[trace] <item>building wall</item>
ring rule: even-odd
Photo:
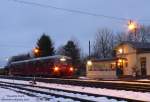
[[[117,50],[116,56],[119,58],[126,58],[127,60],[127,66],[124,65],[123,67],[123,71],[124,73],[123,74],[128,76],[129,74],[129,76],[132,75],[133,75],[133,69],[137,64],[137,56],[136,51],[133,47],[132,49],[132,46],[126,44],[126,45],[119,46],[117,49],[118,50],[119,49],[123,49],[123,52],[121,53],[120,54]]]
[[[140,59],[143,57],[147,58],[146,59],[146,73],[147,71],[146,75],[150,76],[150,53],[137,53],[136,49],[132,46],[129,44],[125,44],[118,46],[116,49],[116,58],[119,58],[126,59],[127,63],[128,64],[123,64],[123,75],[126,76],[133,76],[135,71],[135,69],[138,73],[138,75],[141,75],[141,64]],[[118,60],[114,61],[113,60],[111,61],[105,61],[93,62],[93,65],[89,67],[88,65],[87,68],[87,77],[94,78],[117,78],[116,74],[116,70],[115,67],[112,71],[111,67],[111,63],[116,63],[117,61]],[[95,68],[96,70],[88,70],[91,68]],[[122,49],[122,53],[119,52],[119,49]],[[97,70],[98,69],[107,69],[105,70]]]
[[[145,57],[146,59],[146,67],[147,75],[149,75],[150,77],[150,53],[140,53],[140,55],[139,53],[137,58],[138,60],[138,65],[137,63],[138,67],[138,69],[140,76],[141,74],[141,67],[140,58]]]
[[[115,69],[112,69],[111,64],[112,63],[114,63],[114,61],[100,61],[96,62],[92,62],[92,66],[87,66],[87,77],[91,78],[100,79],[106,79],[104,78],[109,79],[116,78],[116,73]]]
[[[116,73],[116,71],[88,71],[87,77],[89,78],[98,79],[112,79],[117,78]]]

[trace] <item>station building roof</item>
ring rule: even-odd
[[[118,59],[119,58],[113,57],[112,58],[108,58],[96,59],[92,59],[92,62],[99,62],[110,61],[114,61]]]
[[[142,52],[150,52],[150,43],[148,42],[133,42],[129,41],[125,41],[123,42],[122,42],[116,46],[116,48],[122,45],[127,44],[131,46],[133,48],[137,50],[137,52],[141,53]]]

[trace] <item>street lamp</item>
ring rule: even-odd
[[[37,48],[35,48],[34,51],[35,54],[39,53],[39,49]]]
[[[87,63],[88,66],[92,66],[92,61],[90,60],[88,60]]]
[[[39,56],[40,52],[39,48],[34,48],[33,51],[34,56]]]
[[[136,41],[137,39],[136,38],[137,34],[136,34],[138,26],[138,25],[135,21],[129,20],[128,23],[128,29],[129,31],[134,33],[135,39]]]
[[[128,29],[131,31],[135,31],[137,28],[137,23],[131,20],[129,20],[128,25]]]
[[[92,70],[92,66],[93,64],[91,60],[88,60],[87,63],[87,71],[91,71]]]
[[[33,49],[33,53],[35,57],[38,57],[40,53],[39,47],[38,49],[37,47]],[[32,83],[32,85],[36,84],[36,74],[34,72],[34,76],[31,83]],[[37,66],[35,70],[37,71]],[[34,61],[33,64],[35,64]]]

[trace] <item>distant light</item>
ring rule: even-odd
[[[120,66],[122,64],[119,63],[116,65]]]
[[[128,23],[128,29],[131,31],[135,31],[137,28],[137,23],[133,21],[130,20]]]
[[[90,60],[88,60],[87,63],[88,66],[92,66],[92,61]]]
[[[37,53],[40,51],[37,49],[35,49],[34,52]]]
[[[122,59],[119,59],[120,64],[122,61]]]
[[[33,50],[34,54],[39,54],[40,51],[39,48],[34,48]]]
[[[117,51],[119,51],[119,53],[123,53],[123,49],[121,48]]]
[[[64,61],[62,62],[66,61],[66,58],[63,57],[59,60],[62,61]]]

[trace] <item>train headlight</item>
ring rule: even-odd
[[[70,67],[70,71],[73,71],[74,70],[73,67]]]
[[[59,71],[59,67],[54,67],[54,71]]]

